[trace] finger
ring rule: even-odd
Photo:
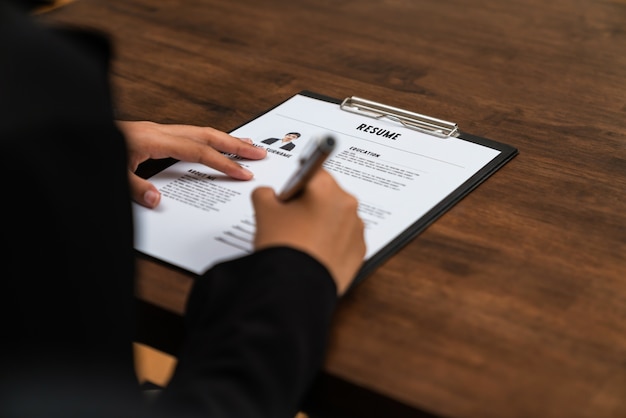
[[[153,184],[146,180],[131,172],[129,172],[129,181],[131,197],[136,203],[151,209],[156,207],[160,203],[161,195],[157,188]]]
[[[171,157],[178,160],[195,163],[199,163],[217,170],[233,178],[241,180],[249,180],[254,176],[252,172],[247,169],[212,146],[204,143],[192,140],[182,141],[180,136],[174,136],[162,134],[159,143],[153,143],[151,148],[150,157],[155,159]],[[226,141],[230,145],[224,146],[224,142],[220,142],[223,151],[248,158],[257,159],[265,158],[266,154],[265,149],[257,147],[233,137],[229,137]]]
[[[176,124],[168,125],[145,121],[134,122],[122,121],[117,121],[119,127],[128,139],[129,155],[129,167],[133,172],[137,165],[148,159],[159,159],[171,157],[178,160],[202,164],[220,171],[233,178],[241,180],[250,180],[254,174],[223,153],[235,154],[244,158],[259,159],[266,157],[266,150],[261,147],[256,147],[247,140],[241,140],[221,131],[208,127],[202,127]]]
[[[271,187],[262,186],[258,187],[252,191],[251,197],[254,207],[268,206],[271,207],[274,205],[279,204],[275,192]]]
[[[237,155],[249,159],[261,159],[266,156],[266,152],[264,148],[252,145],[252,140],[248,138],[237,138],[225,132],[209,127],[204,127],[188,125],[161,125],[162,132],[166,133],[173,137],[184,137],[204,145],[208,145],[219,151]]]
[[[141,156],[142,160],[147,157],[155,159],[168,158],[170,157],[182,161],[194,163],[199,163],[219,171],[233,178],[241,180],[249,180],[254,176],[252,172],[244,167],[234,160],[221,153],[209,146],[193,141],[181,141],[179,137],[173,137],[162,135],[158,143],[151,144],[149,155]],[[265,155],[264,149],[262,154]]]

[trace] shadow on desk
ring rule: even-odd
[[[322,372],[315,383],[312,390],[303,407],[304,413],[298,414],[297,418],[444,418],[417,410],[326,373]],[[139,325],[136,338],[135,351],[137,373],[140,383],[149,386],[163,387],[167,383],[176,364],[176,353],[180,343],[184,337],[183,317],[140,300],[138,300],[138,321]]]

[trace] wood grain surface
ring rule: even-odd
[[[115,46],[112,73],[118,118],[207,125],[228,131],[303,89],[341,98],[354,95],[459,123],[463,131],[514,145],[521,153],[384,264],[345,298],[337,314],[324,372],[424,412],[452,418],[561,417],[626,417],[626,2],[622,0],[467,0],[349,0],[343,1],[229,0],[80,0],[40,16],[46,22],[82,25],[108,32]],[[138,298],[177,314],[181,314],[192,277],[149,260],[141,260]]]

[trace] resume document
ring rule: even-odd
[[[176,162],[149,179],[162,193],[161,204],[155,209],[148,209],[133,203],[136,230],[135,247],[138,251],[199,275],[218,262],[245,255],[253,251],[253,237],[255,233],[255,219],[250,193],[258,186],[270,186],[278,192],[299,163],[299,155],[314,138],[329,134],[335,137],[338,145],[323,165],[342,187],[359,199],[359,216],[364,220],[367,250],[364,262],[385,253],[400,236],[412,238],[411,231],[418,232],[420,223],[425,226],[442,213],[435,210],[465,188],[467,193],[474,187],[467,182],[500,156],[502,150],[458,137],[438,137],[406,127],[392,120],[378,119],[342,110],[339,104],[307,95],[298,94],[231,132],[233,136],[253,139],[255,145],[267,149],[267,158],[256,161],[245,160],[233,155],[228,156],[254,173],[255,177],[249,181],[234,180],[215,170],[197,163]]]

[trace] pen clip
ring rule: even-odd
[[[442,138],[455,137],[459,135],[458,127],[456,123],[446,121],[417,113],[404,110],[353,96],[344,99],[339,108],[343,110],[377,119],[388,119],[399,123],[404,127],[415,130]]]

